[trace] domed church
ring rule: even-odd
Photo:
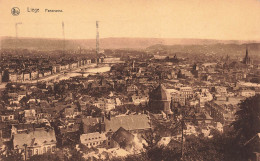
[[[160,84],[159,86],[150,93],[149,99],[149,103],[151,111],[155,113],[160,113],[162,111],[167,115],[174,113],[171,110],[171,97],[169,93],[164,86],[165,85]]]

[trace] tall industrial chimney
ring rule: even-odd
[[[62,29],[63,43],[63,55],[65,52],[65,35],[64,26],[64,22],[62,20]]]
[[[98,58],[99,50],[99,32],[98,27],[99,29],[98,22],[97,20],[96,23],[96,51],[97,61],[97,65],[99,60]]]

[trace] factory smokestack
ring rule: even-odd
[[[97,20],[96,22],[96,51],[97,61],[97,65],[99,61],[98,54],[99,56],[99,29],[98,31],[99,25]]]

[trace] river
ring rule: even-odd
[[[88,75],[93,74],[102,73],[110,71],[111,67],[107,66],[104,66],[100,67],[95,67],[87,68],[84,72],[83,77],[87,77]],[[82,76],[82,73],[76,72],[71,72],[67,73],[63,75],[58,76],[55,80],[56,81],[65,80],[71,78],[71,77]]]
[[[84,69],[84,71],[79,70],[69,71],[67,72],[69,73],[59,73],[52,75],[39,79],[38,82],[46,82],[50,81],[55,80],[55,82],[57,82],[61,80],[66,80],[72,78],[70,77],[82,76],[82,73],[79,72],[84,72],[83,75],[83,77],[87,77],[88,75],[93,74],[102,73],[110,71],[111,67],[107,66],[101,66],[99,67],[88,67]],[[29,81],[24,81],[20,83],[37,83],[37,81],[37,80],[31,80]],[[4,90],[7,83],[1,83],[0,86],[0,90]]]

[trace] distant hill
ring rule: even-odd
[[[254,43],[258,43],[255,41],[246,41],[226,40],[222,40],[200,39],[182,39],[160,38],[101,38],[100,41],[100,48],[105,49],[119,49],[126,48],[145,49],[149,47],[157,44],[162,45],[202,45],[223,44],[233,44]],[[61,39],[34,38],[20,38],[16,41],[15,37],[1,37],[1,47],[4,49],[23,48],[27,49],[48,50],[56,50],[63,49],[63,40]],[[65,41],[65,49],[78,49],[79,47],[83,49],[94,49],[96,44],[96,39],[81,39],[83,40],[75,39],[69,39]]]
[[[154,53],[156,52],[163,53],[167,52],[168,53],[182,53],[205,54],[224,56],[228,55],[233,57],[240,57],[245,55],[246,48],[248,48],[249,53],[250,57],[254,58],[254,60],[259,59],[260,57],[260,43],[256,43],[236,44],[222,44],[218,43],[217,44],[213,44],[193,45],[165,45],[159,44],[153,45],[147,48],[146,50]]]

